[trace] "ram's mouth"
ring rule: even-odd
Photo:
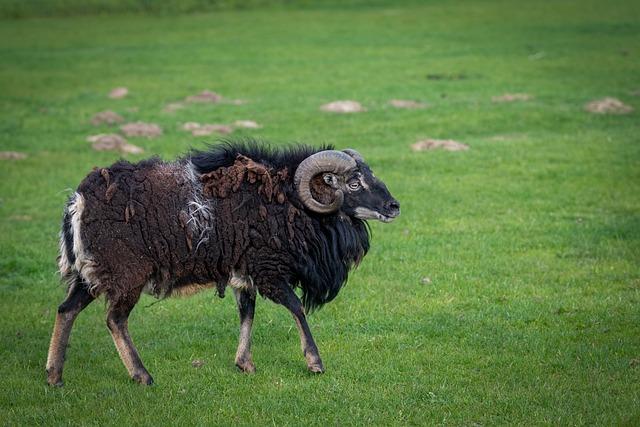
[[[376,218],[382,222],[387,223],[393,222],[392,221],[397,217],[395,216],[387,216],[382,214],[378,214],[378,218]]]
[[[385,223],[389,223],[393,221],[399,214],[399,212],[394,214],[386,215],[372,210],[367,208],[359,207],[355,209],[355,216],[360,219],[365,220],[378,220]]]

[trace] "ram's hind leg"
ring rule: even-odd
[[[109,300],[109,307],[107,315],[107,325],[122,361],[127,369],[130,376],[133,380],[141,384],[149,385],[153,384],[153,379],[144,366],[133,343],[128,330],[128,317],[140,297],[141,290],[139,289],[127,295],[114,300]]]
[[[236,366],[243,371],[249,373],[255,372],[255,366],[252,359],[251,350],[251,331],[255,309],[255,301],[256,295],[254,290],[250,289],[239,289],[233,288],[239,312],[240,320],[240,329],[239,342],[235,359]]]
[[[95,299],[89,294],[86,283],[76,276],[70,286],[67,297],[64,302],[59,306],[51,339],[46,366],[47,378],[48,385],[63,386],[62,373],[66,350],[74,320],[81,311]]]

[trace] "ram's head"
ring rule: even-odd
[[[385,184],[375,176],[360,154],[354,150],[348,149],[343,151],[331,150],[322,151],[310,156],[300,163],[295,173],[294,182],[301,201],[309,210],[319,213],[329,214],[340,211],[349,216],[365,220],[375,219],[385,222],[390,222],[400,214],[400,206],[398,202],[390,193]]]

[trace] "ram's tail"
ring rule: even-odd
[[[68,200],[64,210],[62,224],[62,228],[60,233],[59,252],[58,261],[59,273],[64,280],[69,283],[77,273],[75,269],[74,238],[74,234],[73,225],[74,215],[78,214],[76,207],[77,199],[82,197],[78,193],[74,193]]]

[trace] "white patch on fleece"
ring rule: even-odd
[[[142,292],[153,296],[160,299],[164,298],[166,295],[166,288],[162,288],[158,289],[157,283],[151,279],[146,282],[144,287],[143,288]]]
[[[229,280],[228,285],[234,289],[245,290],[252,289],[254,285],[251,277],[242,275],[232,270],[231,278]]]
[[[192,199],[188,204],[188,219],[187,223],[191,228],[193,236],[197,236],[196,243],[195,252],[201,244],[208,241],[208,237],[207,232],[211,229],[211,225],[213,218],[209,203],[202,198],[202,185],[192,163],[188,162],[185,168],[185,176],[192,186]]]
[[[81,219],[85,206],[85,202],[84,198],[81,194],[76,192],[73,201],[69,206],[69,211],[73,233],[73,252],[75,256],[75,261],[74,268],[83,278],[89,286],[89,292],[92,293],[95,287],[98,285],[99,281],[95,274],[96,263],[91,257],[85,249],[81,237]]]
[[[63,232],[61,232],[59,242],[59,251],[60,251],[58,260],[59,272],[62,277],[68,276],[71,272],[72,267],[67,256],[67,251],[66,244]]]

